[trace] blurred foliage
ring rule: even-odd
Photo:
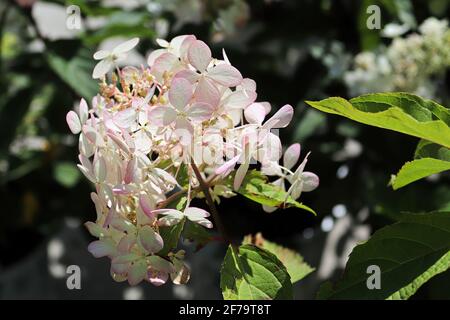
[[[40,239],[54,232],[65,216],[76,217],[83,221],[96,215],[89,198],[90,186],[77,172],[74,161],[77,156],[77,143],[71,136],[65,122],[65,115],[82,96],[90,100],[98,87],[91,77],[93,65],[92,53],[116,39],[140,36],[141,42],[133,62],[139,65],[148,53],[144,49],[155,48],[154,38],[171,38],[176,35],[191,33],[211,44],[216,57],[225,48],[230,59],[245,75],[258,81],[259,101],[270,101],[276,108],[288,102],[297,107],[293,124],[282,133],[288,143],[301,142],[303,151],[312,150],[310,170],[319,174],[322,184],[316,192],[305,195],[303,200],[314,208],[319,217],[298,213],[292,208],[283,213],[286,219],[262,213],[260,207],[237,197],[219,205],[225,225],[237,237],[261,231],[268,239],[279,238],[281,243],[305,228],[318,225],[323,216],[329,216],[335,204],[344,204],[350,213],[355,214],[367,206],[371,213],[368,221],[376,230],[401,211],[425,211],[450,208],[450,186],[448,176],[440,176],[439,188],[435,179],[429,179],[394,192],[388,190],[389,173],[394,172],[414,154],[416,143],[414,139],[394,133],[383,132],[376,128],[360,126],[338,117],[327,117],[305,106],[304,100],[316,100],[331,96],[349,97],[346,86],[328,70],[340,68],[359,52],[376,47],[387,40],[380,36],[380,30],[365,29],[367,1],[341,0],[164,0],[90,1],[86,0],[58,1],[5,0],[0,3],[0,149],[0,199],[2,204],[0,222],[0,265],[9,265],[30,252]],[[450,0],[408,0],[388,1],[368,1],[380,5],[383,26],[390,22],[418,24],[430,16],[441,18],[450,16]],[[81,30],[68,30],[65,24],[68,16],[65,8],[76,4],[81,10]],[[325,57],[332,49],[342,53],[338,60],[330,60]],[[441,292],[430,284],[434,298]],[[52,10],[51,20],[45,16],[45,10]],[[447,69],[444,79],[448,88],[449,74]]]

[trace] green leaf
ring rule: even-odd
[[[343,116],[355,121],[374,126],[399,132],[424,139],[446,147],[450,149],[450,110],[431,100],[427,100],[411,94],[405,93],[381,93],[364,95],[350,100],[334,97],[319,101],[306,101],[309,105],[324,112]]]
[[[419,141],[419,142],[415,152],[414,159],[429,158],[433,158],[442,160],[446,161],[450,161],[450,149],[444,147],[434,143],[424,140]]]
[[[292,299],[293,296],[291,279],[285,267],[277,257],[268,251],[252,245],[247,244],[236,248],[229,246],[222,267],[220,284],[224,299],[229,300],[236,300],[240,299],[257,300],[288,299]]]
[[[90,51],[82,50],[72,57],[67,58],[52,52],[47,55],[48,63],[56,74],[65,82],[79,95],[89,101],[98,92],[98,84],[93,80],[91,75],[95,65],[95,61],[91,57]]]
[[[149,16],[148,13],[142,12],[135,12],[117,11],[108,16],[107,24],[92,34],[86,35],[83,38],[87,45],[91,46],[97,44],[106,39],[114,37],[123,37],[127,38],[138,37],[142,39],[147,38],[153,38],[155,34],[153,30],[146,25],[149,20]]]
[[[406,163],[400,170],[396,176],[391,177],[391,184],[394,190],[396,190],[418,180],[429,176],[435,174],[445,171],[450,170],[450,162],[437,159],[429,158],[422,158]]]
[[[60,162],[55,165],[54,170],[54,176],[55,180],[59,182],[62,185],[68,188],[73,187],[79,180],[80,176],[80,172],[74,164],[70,162]]]
[[[421,286],[432,277],[450,268],[450,212],[433,212],[420,214],[400,214],[399,222],[380,229],[365,243],[355,247],[350,256],[342,279],[332,288],[328,285],[324,286],[318,296],[321,298],[334,299],[406,299],[413,295],[417,290]],[[373,264],[380,268],[381,276],[381,288],[369,290],[366,284],[369,276],[366,269]]]
[[[445,171],[450,170],[450,150],[442,146],[425,140],[421,140],[418,145],[415,152],[414,161],[406,163],[401,169],[397,175],[392,177],[391,184],[394,190],[398,189],[410,183],[426,177],[430,175],[439,173]]]
[[[258,233],[254,238],[250,235],[244,238],[243,244],[253,244],[270,252],[274,254],[283,264],[286,268],[291,278],[291,282],[295,283],[299,281],[314,271],[315,269],[310,266],[306,263],[301,255],[294,251],[290,249],[281,246],[275,243],[269,241],[263,238],[261,233]]]
[[[446,254],[434,264],[429,268],[421,275],[408,285],[399,290],[386,299],[390,300],[405,300],[412,296],[420,287],[434,276],[443,272],[449,269],[450,263],[450,251]]]
[[[251,200],[261,204],[273,207],[283,207],[281,208],[296,207],[305,210],[315,215],[316,215],[315,211],[307,206],[292,199],[292,197],[288,196],[286,192],[277,186],[269,183],[267,177],[256,170],[249,171],[244,179],[242,184],[238,191],[238,193],[246,197]]]

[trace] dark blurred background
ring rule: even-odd
[[[139,65],[156,45],[155,38],[169,39],[179,34],[193,34],[210,44],[216,57],[221,57],[221,49],[225,48],[229,59],[245,76],[257,80],[259,101],[271,101],[274,110],[287,103],[295,107],[295,120],[281,134],[286,145],[300,141],[303,155],[312,150],[307,169],[319,175],[322,183],[316,191],[302,195],[301,201],[316,210],[317,217],[296,209],[264,213],[259,206],[239,196],[222,202],[218,207],[227,229],[236,239],[259,231],[268,239],[299,251],[317,271],[295,285],[296,299],[313,298],[321,282],[339,277],[349,252],[358,242],[366,240],[374,230],[391,222],[400,211],[431,211],[437,209],[450,209],[450,187],[448,175],[435,176],[394,192],[388,186],[390,176],[412,157],[417,143],[414,138],[357,124],[335,116],[322,114],[306,106],[303,100],[316,100],[331,96],[350,97],[354,94],[375,91],[381,83],[384,91],[402,90],[429,96],[448,106],[450,54],[450,35],[448,31],[437,52],[448,57],[439,62],[438,71],[422,72],[403,87],[393,80],[398,70],[388,70],[382,76],[373,72],[370,57],[387,58],[395,65],[392,44],[397,40],[417,33],[425,37],[419,26],[430,17],[441,20],[450,17],[450,0],[419,1],[299,0],[228,0],[90,1],[86,0],[60,1],[3,0],[0,7],[0,299],[82,298],[87,299],[220,299],[219,268],[226,248],[219,244],[211,244],[195,254],[192,245],[185,244],[193,274],[189,285],[154,288],[145,283],[131,289],[127,284],[114,282],[109,275],[109,260],[92,258],[86,248],[91,238],[82,225],[86,220],[95,220],[95,211],[89,196],[92,187],[76,168],[77,144],[66,125],[65,115],[83,97],[89,100],[96,94],[97,84],[90,76],[94,65],[92,54],[100,48],[110,48],[125,38],[137,36],[142,38],[138,48],[130,57],[129,63]],[[450,298],[450,271],[433,279],[415,295],[415,299]],[[66,286],[66,267],[72,264],[80,265],[82,273],[82,290],[68,290]],[[366,28],[367,6],[377,4],[381,10],[381,31]]]

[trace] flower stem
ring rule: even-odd
[[[192,160],[191,166],[199,182],[201,188],[205,196],[206,200],[211,212],[214,222],[214,223],[217,228],[219,232],[227,243],[232,243],[232,242],[225,229],[222,223],[218,212],[210,193],[209,186],[205,181],[202,176],[196,164]]]

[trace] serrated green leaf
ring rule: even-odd
[[[400,221],[379,230],[365,243],[357,246],[350,255],[343,277],[332,289],[326,285],[319,294],[319,298],[334,299],[406,299],[413,295],[421,285],[434,276],[450,268],[450,212],[434,212],[421,214],[399,214]],[[369,290],[367,286],[368,274],[367,269],[371,264],[380,267],[381,277],[381,288]]]
[[[221,279],[220,284],[224,299],[229,300],[245,299],[252,300],[292,299],[293,296],[291,279],[285,267],[277,257],[268,251],[257,247],[253,245],[246,244],[237,248],[229,247],[223,262],[221,272]]]
[[[424,139],[446,147],[450,149],[450,110],[431,100],[427,100],[411,94],[405,93],[380,93],[365,95],[349,100],[337,97],[330,98],[319,101],[306,101],[309,105],[324,112],[343,116],[355,121],[369,125],[399,132]]]
[[[305,210],[315,215],[316,215],[315,211],[309,207],[293,199],[283,190],[277,186],[269,183],[266,177],[256,170],[253,170],[248,172],[241,186],[237,192],[251,200],[261,204],[273,207],[284,207],[282,208],[295,207]]]
[[[396,292],[386,299],[391,300],[405,300],[412,296],[420,287],[434,276],[445,271],[449,269],[450,263],[450,252],[446,254],[422,274],[409,284]]]
[[[416,181],[429,176],[435,174],[445,171],[450,170],[450,162],[437,159],[429,158],[421,158],[407,163],[401,168],[397,175],[392,177],[391,184],[394,190],[396,190]]]
[[[264,239],[259,232],[254,238],[250,235],[244,238],[243,244],[253,244],[270,252],[274,254],[283,264],[286,268],[291,278],[291,282],[295,283],[299,281],[314,271],[315,269],[306,263],[301,255],[294,251],[277,244]]]

